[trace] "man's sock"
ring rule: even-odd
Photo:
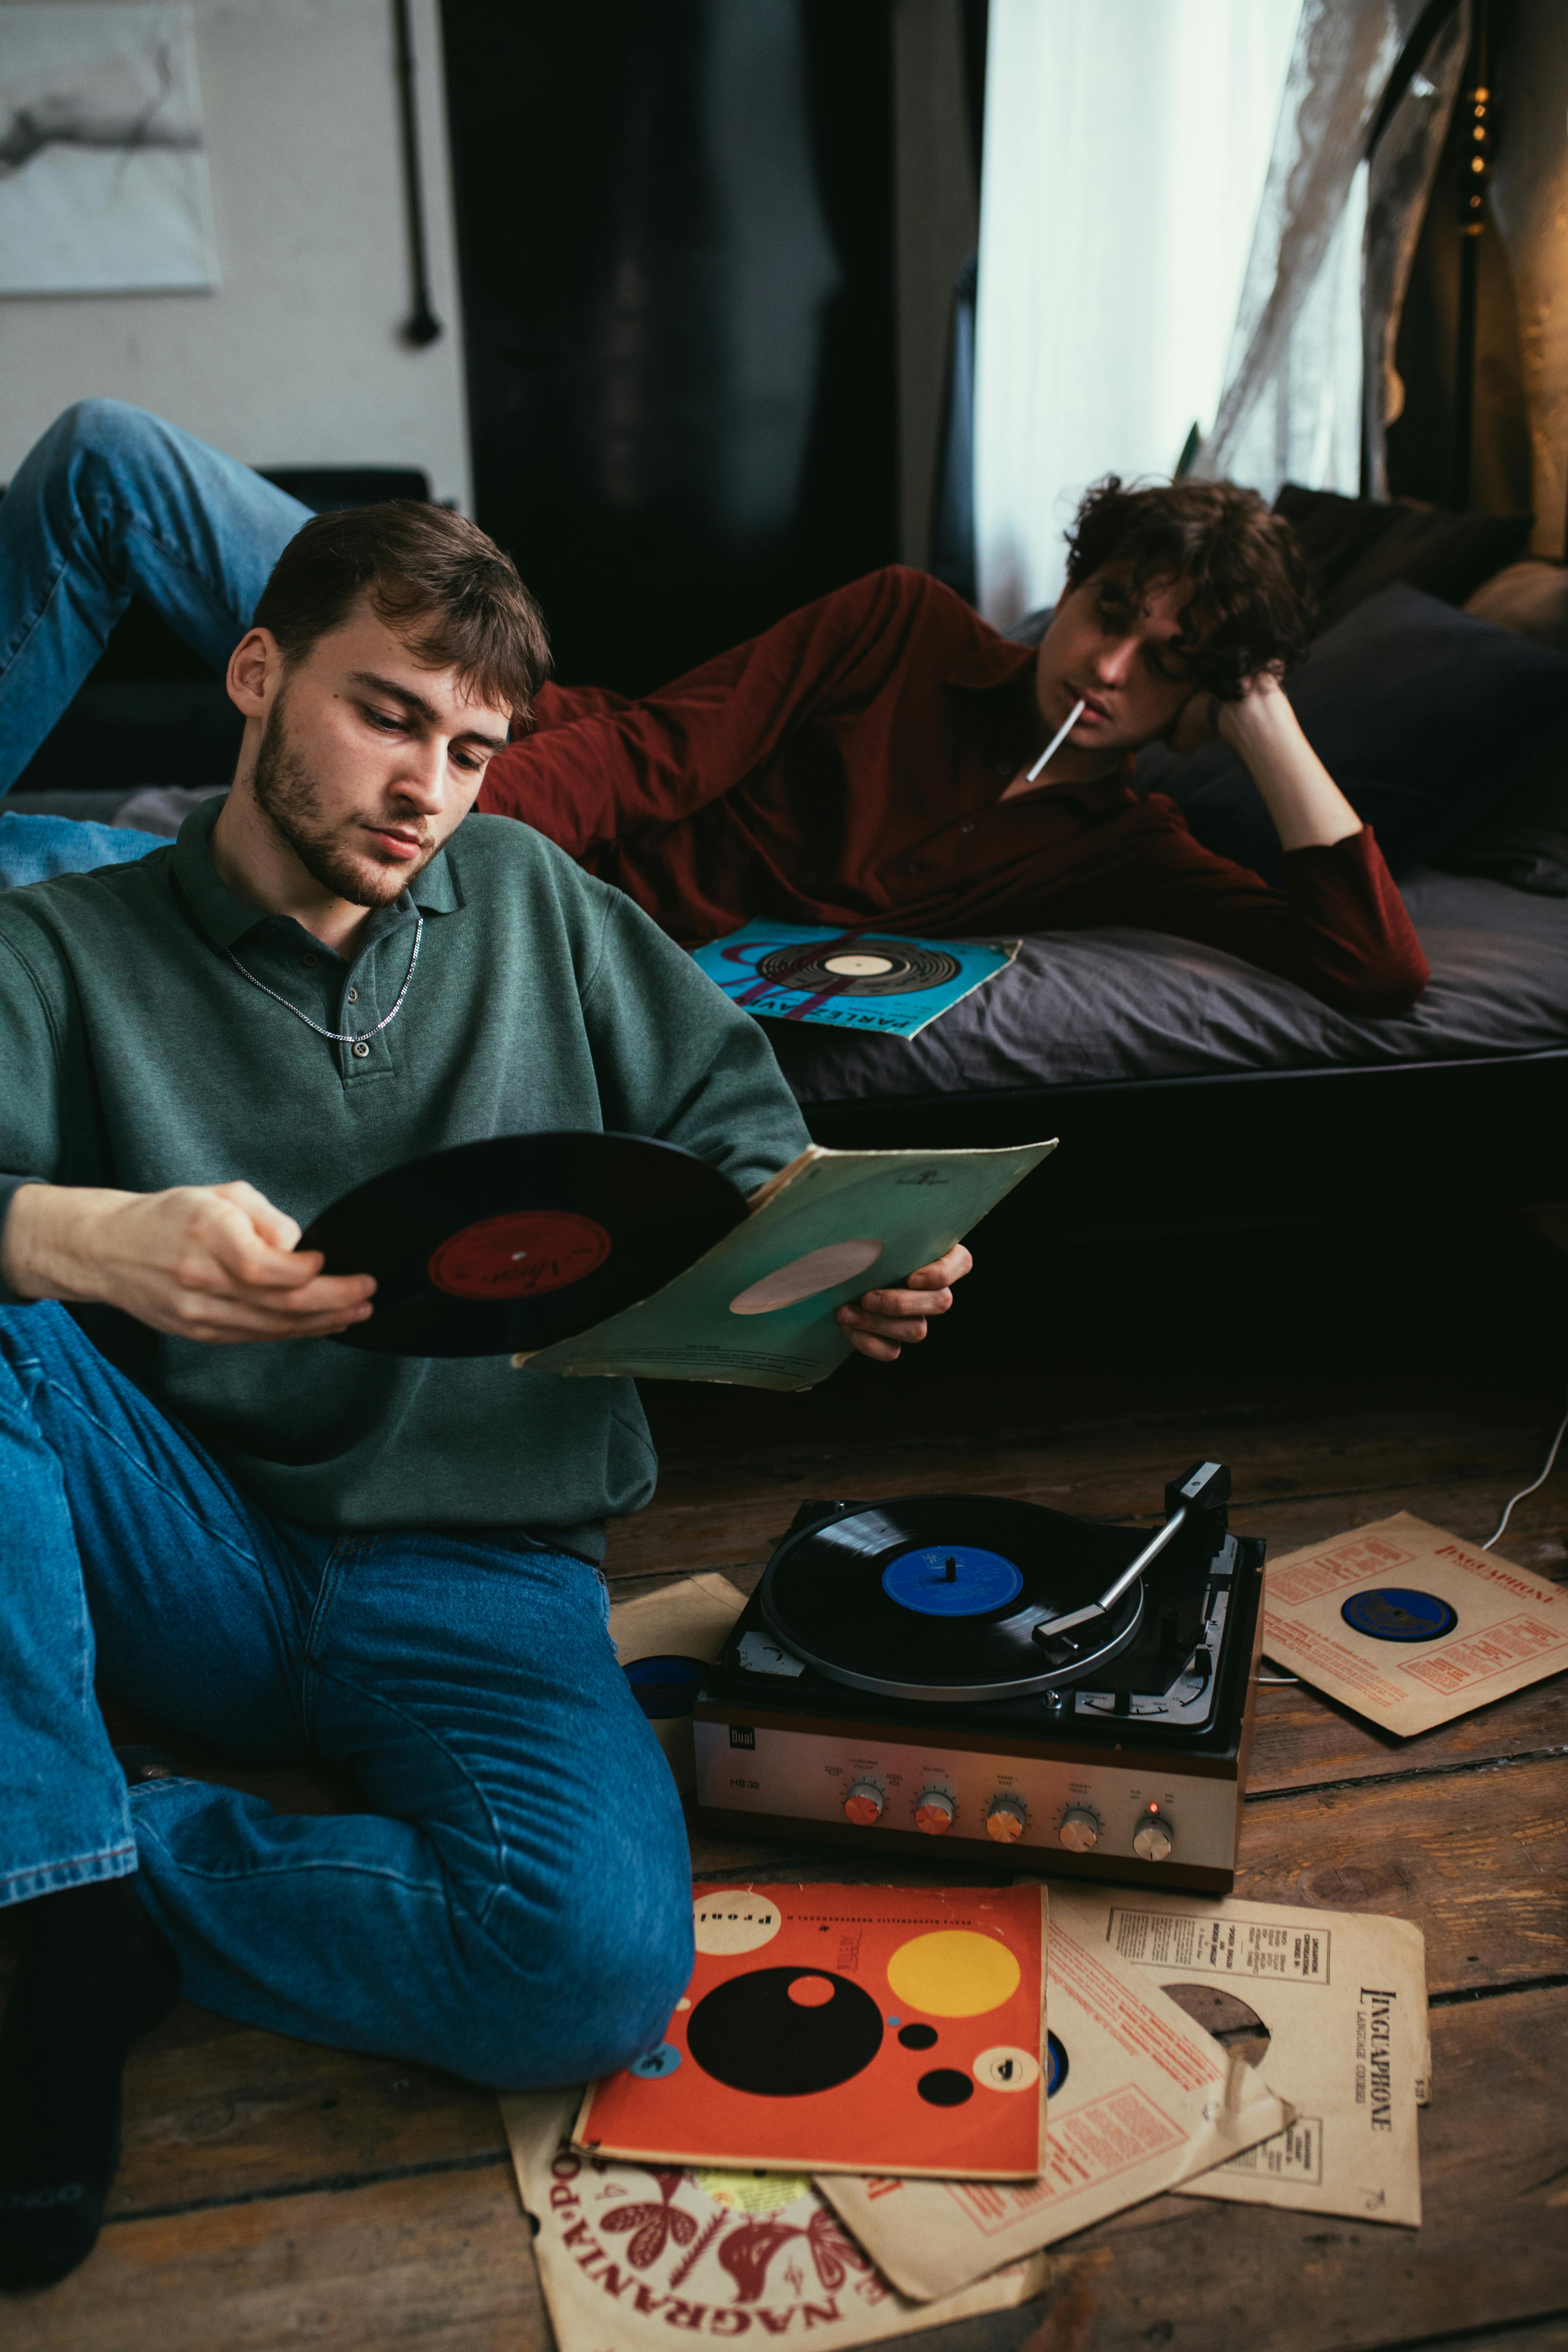
[[[176,1954],[141,1903],[132,1875],[60,1891],[16,1907],[12,1915],[21,1937],[22,1959],[0,2028],[0,2287],[13,2290],[52,2284],[76,2267],[92,2249],[119,2160],[121,2071],[133,2042],[166,2014],[178,1996],[180,1973]]]

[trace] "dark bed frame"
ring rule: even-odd
[[[1524,1055],[1350,1067],[1328,1066],[804,1105],[812,1139],[831,1148],[978,1148],[1059,1137],[1060,1147],[997,1213],[1048,1219],[1048,1231],[1065,1242],[1217,1231],[1568,1200],[1568,1048]]]

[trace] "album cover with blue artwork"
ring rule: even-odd
[[[695,1972],[659,2042],[631,2066],[591,2087],[578,2117],[574,2143],[587,2153],[650,2161],[993,2179],[1035,2179],[1044,2154],[1046,2083],[1046,1890],[1035,1883],[1000,1890],[816,1885],[718,1886],[695,1893]]]
[[[757,920],[694,951],[697,963],[731,998],[758,1017],[808,1022],[910,1038],[1012,962],[1019,941],[937,940],[897,935],[874,929],[843,929]]]

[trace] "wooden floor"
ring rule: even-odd
[[[1535,1473],[1559,1410],[1568,1335],[1553,1270],[1527,1234],[1502,1227],[1466,1241],[1323,1238],[1259,1253],[1268,1275],[1220,1286],[1199,1256],[1142,1249],[1099,1274],[1063,1260],[1048,1292],[978,1297],[974,1318],[890,1372],[855,1363],[810,1397],[773,1399],[742,1391],[665,1391],[651,1399],[665,1468],[656,1506],[615,1533],[608,1568],[620,1580],[720,1569],[747,1590],[800,1497],[960,1488],[1019,1495],[1075,1511],[1152,1516],[1165,1478],[1202,1454],[1235,1466],[1234,1523],[1282,1550],[1405,1507],[1477,1540],[1489,1533],[1505,1496]],[[1491,2352],[1563,2352],[1568,2326],[1568,1681],[1564,1676],[1401,1746],[1300,1687],[1264,1693],[1243,1831],[1238,1891],[1251,1897],[1402,1914],[1425,1928],[1433,2015],[1434,2097],[1420,2124],[1426,2222],[1420,2232],[1170,2198],[1142,2207],[1066,2244],[1047,2296],[1025,2308],[922,2336],[931,2352],[1318,2352],[1318,2347],[1463,2345]],[[184,2006],[137,2052],[128,2075],[125,2158],[99,2252],[61,2288],[0,2307],[5,2352],[543,2352],[552,2343],[493,2099],[424,2070],[282,2041]],[[1565,1474],[1521,1507],[1501,1550],[1534,1570],[1564,1577]],[[700,1838],[697,1866],[848,1877],[841,1853]],[[327,1783],[252,1775],[244,1782],[302,1811],[335,1801]],[[1424,1253],[1443,1244],[1450,1255],[1440,1283]],[[1383,1271],[1388,1298],[1368,1305],[1367,1278]]]

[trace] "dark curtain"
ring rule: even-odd
[[[890,0],[580,0],[574,7],[443,0],[479,520],[510,551],[546,609],[562,677],[642,691],[765,625],[789,608],[894,557],[897,533],[893,291]]]

